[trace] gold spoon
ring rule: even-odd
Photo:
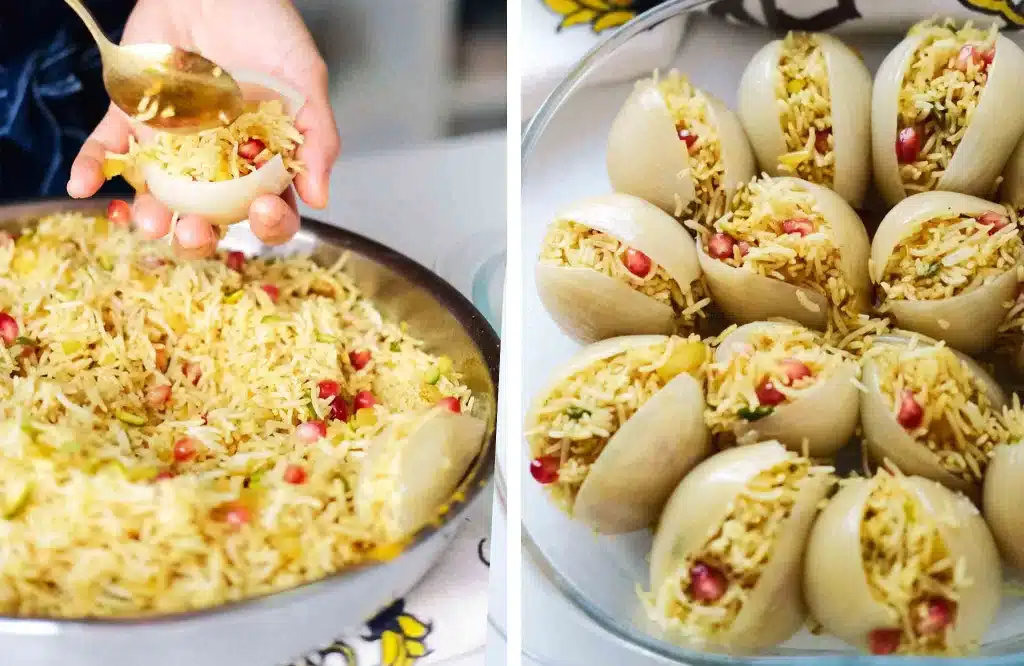
[[[104,85],[113,103],[131,117],[156,130],[179,133],[192,133],[232,123],[242,112],[244,107],[241,90],[234,79],[213,62],[195,53],[165,44],[116,45],[106,38],[96,21],[80,0],[64,0],[83,21],[97,43],[102,62]]]

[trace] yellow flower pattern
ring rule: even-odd
[[[553,12],[562,17],[557,30],[583,25],[590,25],[593,31],[599,34],[607,30],[619,27],[633,18],[647,7],[637,7],[638,4],[648,5],[652,3],[639,3],[635,0],[543,0],[544,4]]]

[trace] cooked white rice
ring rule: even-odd
[[[782,41],[776,89],[777,105],[787,152],[779,156],[779,166],[781,170],[808,181],[830,187],[834,182],[835,161],[828,70],[824,54],[813,33],[789,32]]]

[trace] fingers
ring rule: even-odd
[[[162,238],[170,231],[172,215],[171,211],[151,195],[147,194],[141,194],[136,196],[133,208],[132,215],[136,225],[142,234],[146,237],[152,239]]]
[[[219,238],[212,226],[207,222],[195,215],[187,215],[180,218],[175,226],[173,244],[176,252],[184,258],[194,259],[212,256],[215,252]]]
[[[305,165],[305,170],[295,177],[295,187],[299,195],[306,203],[315,208],[321,209],[327,206],[329,191],[329,178],[332,167],[340,152],[340,140],[329,98],[327,75],[325,67],[322,72],[313,76],[312,88],[307,88],[309,95],[305,104],[296,117],[296,127],[304,136],[303,144],[299,147],[296,156]]]
[[[102,167],[105,156],[108,151],[123,153],[127,151],[130,128],[127,120],[120,111],[111,105],[104,117],[87,140],[73,163],[67,187],[68,194],[74,198],[87,198],[96,193],[105,182]]]
[[[281,197],[270,195],[264,195],[257,198],[251,205],[249,211],[249,221],[252,232],[265,243],[269,245],[280,245],[291,239],[297,232],[299,228],[299,217],[295,207],[294,195],[289,188]]]

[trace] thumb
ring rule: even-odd
[[[324,208],[328,204],[330,171],[340,152],[340,139],[329,99],[327,71],[324,65],[304,91],[307,95],[306,102],[296,117],[296,127],[303,135],[303,142],[297,151],[296,157],[304,164],[305,170],[295,177],[295,188],[301,199],[314,208]]]

